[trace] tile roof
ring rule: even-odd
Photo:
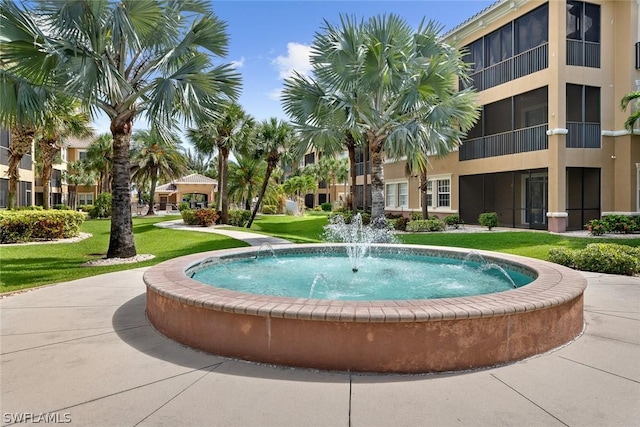
[[[217,180],[213,179],[197,173],[195,173],[182,177],[178,178],[169,183],[161,185],[156,187],[156,192],[170,192],[176,190],[178,184],[212,184],[217,187]]]

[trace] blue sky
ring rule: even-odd
[[[228,58],[219,59],[218,63],[234,63],[243,80],[242,94],[239,100],[244,109],[259,121],[273,116],[287,120],[277,96],[282,87],[283,79],[294,69],[302,73],[309,72],[308,49],[313,40],[314,33],[321,30],[325,19],[332,23],[338,23],[340,13],[363,18],[387,13],[394,13],[402,17],[416,29],[423,19],[436,21],[444,26],[445,31],[450,30],[493,3],[495,1],[467,0],[378,1],[347,0],[337,1],[278,1],[268,0],[256,1],[230,0],[226,1],[212,1],[213,9],[217,16],[226,22],[230,41]],[[94,123],[99,133],[108,132],[109,127],[105,118]],[[145,124],[140,119],[136,124],[135,129],[145,128]]]

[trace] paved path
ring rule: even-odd
[[[161,222],[154,224],[158,227],[192,231],[211,233],[224,235],[235,239],[244,241],[248,243],[252,246],[259,246],[265,243],[273,244],[286,244],[292,242],[279,238],[255,233],[226,229],[214,226],[215,227],[196,227],[184,225],[183,220],[181,219],[176,220]]]
[[[9,425],[21,420],[69,422],[73,425],[84,426],[489,426],[640,426],[640,279],[584,272],[589,284],[585,294],[585,332],[579,339],[558,350],[507,366],[469,372],[433,375],[361,375],[266,366],[218,357],[189,349],[158,334],[145,317],[145,288],[142,279],[145,267],[43,287],[0,299],[0,425]],[[242,232],[214,229],[210,232],[226,232],[256,245],[275,241]]]
[[[525,361],[497,368],[463,373],[409,376],[332,373],[258,365],[213,356],[183,347],[157,333],[145,318],[144,267],[50,286],[0,299],[1,319],[1,425],[8,425],[18,417],[52,417],[81,426],[250,426],[427,426],[638,426],[640,422],[640,278],[585,273],[589,283],[585,296],[586,331],[579,339],[561,349]]]

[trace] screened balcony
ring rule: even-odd
[[[566,139],[566,148],[601,148],[601,125],[598,123],[567,122],[567,127],[568,133]]]
[[[580,66],[596,68],[600,68],[600,43],[575,40],[567,40],[567,65]]]
[[[535,126],[483,137],[468,140],[464,141],[459,151],[459,161],[492,157],[548,149],[548,139],[546,133],[548,129],[548,124]]]
[[[465,85],[461,83],[461,89],[472,86],[478,91],[488,89],[518,78],[531,74],[544,69],[548,68],[548,43],[541,45],[493,65],[470,75],[471,81]]]

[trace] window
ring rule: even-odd
[[[522,53],[547,42],[548,40],[548,6],[545,5],[525,15],[514,21],[514,40],[515,44],[514,48],[516,54]]]
[[[408,183],[404,182],[406,183],[399,183],[398,186],[398,206],[404,207],[408,207]]]
[[[450,179],[445,179],[443,180],[437,180],[438,198],[438,207],[450,207]]]
[[[386,206],[390,207],[394,207],[397,206],[396,203],[396,196],[395,192],[397,187],[397,184],[387,184],[386,187]]]
[[[435,209],[442,208],[450,208],[451,202],[451,180],[449,176],[445,177],[441,176],[439,177],[432,177],[428,179],[426,192],[427,198],[427,207]]]
[[[431,207],[432,205],[433,207],[433,181],[429,180],[427,184],[427,206]]]
[[[385,185],[385,203],[386,207],[391,209],[398,208],[408,208],[408,182],[399,182],[397,183],[390,183]]]
[[[486,51],[486,60],[487,66],[490,66],[506,60],[512,56],[512,27],[510,22],[509,24],[485,37]]]
[[[87,158],[87,152],[85,151],[79,151],[78,154],[78,160],[86,160]]]
[[[8,179],[0,178],[0,208],[7,208],[8,206],[8,184],[9,180]]]
[[[600,124],[600,87],[566,84],[566,113],[568,134],[566,140],[566,146],[570,148],[600,148],[601,133]]]
[[[87,205],[92,205],[94,204],[93,195],[92,193],[79,193],[78,196],[78,205],[82,206]]]
[[[567,49],[567,65],[581,66],[599,68],[600,66],[600,39],[601,35],[600,22],[600,6],[598,5],[576,1],[567,1],[566,10],[566,27]]]

